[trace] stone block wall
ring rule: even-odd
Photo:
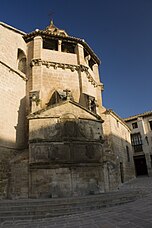
[[[29,137],[29,150],[30,158],[29,156],[30,172],[30,191],[31,197],[66,197],[76,195],[96,194],[104,191],[104,184],[101,165],[102,163],[103,152],[102,143],[102,136],[101,121],[97,120],[94,116],[69,101],[53,107],[36,114],[36,113],[29,118],[29,128],[30,132]],[[77,117],[73,114],[77,113]]]
[[[36,169],[36,168],[31,170],[31,183],[32,183],[30,191],[30,197],[37,198],[53,198],[60,197],[83,196],[93,194],[97,194],[103,192],[104,190],[104,186],[102,177],[103,177],[102,173],[101,166],[97,167],[79,167],[75,166],[75,167],[56,168],[44,169]]]
[[[22,37],[24,33],[20,31],[2,23],[0,23],[0,41],[1,53],[0,60],[11,67],[16,70],[18,69],[17,64],[17,59],[18,49],[19,49],[23,50],[26,55],[26,44],[23,38]]]
[[[56,51],[49,50],[45,49],[42,49],[42,60],[49,61],[57,63],[69,64],[74,65],[78,65],[77,59],[77,55],[72,53],[67,53]]]
[[[28,161],[28,150],[22,151],[24,150],[16,150],[5,147],[0,146],[0,199],[11,199],[24,198],[28,198],[28,189],[29,175],[28,168],[29,170]]]
[[[76,102],[79,102],[80,93],[79,86],[79,76],[77,71],[72,72],[70,69],[63,69],[59,68],[57,69],[53,69],[53,67],[50,67],[49,69],[45,66],[43,67],[42,86],[42,92],[43,102],[44,104],[48,102],[49,102],[50,99],[52,95],[55,90],[60,91],[67,90],[65,89],[70,89],[73,97]]]
[[[1,30],[0,28],[0,34],[1,40],[0,45],[1,49],[0,64],[0,92],[1,96],[0,105],[1,108],[0,113],[0,126],[1,130],[0,135],[0,144],[15,148],[24,148],[25,140],[25,126],[26,106],[25,102],[26,90],[26,76],[22,72],[18,70],[17,58],[18,48],[22,49],[26,54],[26,45],[22,37],[22,34],[14,29],[14,30],[7,27],[0,23]]]
[[[0,199],[3,199],[8,198],[9,192],[10,176],[10,171],[11,173],[10,166],[10,161],[16,154],[18,152],[12,149],[10,149],[6,147],[0,146]]]
[[[1,130],[0,135],[0,143],[1,145],[15,148],[24,148],[25,146],[25,140],[26,130],[25,126],[26,118],[26,105],[25,101],[26,85],[26,81],[22,78],[16,73],[11,70],[6,66],[0,63],[0,95],[1,93],[0,105],[1,109],[0,110],[0,126]]]
[[[0,93],[1,97],[0,102],[0,155],[0,198],[5,198],[9,197],[10,185],[10,181],[11,167],[10,163],[12,159],[22,152],[20,151],[26,147],[27,147],[27,134],[26,111],[26,104],[25,100],[26,92],[26,78],[25,74],[18,70],[18,49],[23,50],[26,54],[26,45],[22,37],[23,33],[9,26],[0,23],[0,48],[1,52],[0,59]]]
[[[104,112],[106,113],[101,115],[104,121],[103,126],[103,130],[105,138],[104,148],[105,162],[105,170],[107,173],[106,175],[109,177],[105,177],[109,180],[109,189],[113,189],[118,188],[121,183],[128,181],[134,178],[135,178],[135,170],[134,165],[132,148],[130,138],[130,131],[128,127],[115,114],[111,112]],[[127,150],[127,146],[128,148],[128,153]]]
[[[8,198],[13,199],[19,199],[24,198],[22,199],[28,198],[29,194],[29,169],[28,154],[28,150],[23,150],[25,151],[20,151],[20,153],[18,152],[14,158],[10,160],[10,172],[9,179],[8,194]]]
[[[59,51],[51,50],[43,48],[43,40],[45,38],[38,35],[33,40],[28,43],[28,53],[31,53],[33,47],[33,55],[28,56],[28,64],[32,66],[32,72],[30,68],[29,69],[28,75],[29,80],[28,85],[29,91],[40,91],[40,96],[41,102],[40,107],[44,108],[55,90],[59,90],[62,91],[66,89],[70,89],[73,97],[75,101],[79,103],[79,102],[83,104],[82,99],[83,93],[87,94],[87,95],[95,97],[97,104],[97,110],[100,109],[101,103],[101,91],[98,87],[100,83],[98,68],[98,63],[91,69],[85,60],[84,53],[84,49],[81,45],[77,44],[75,53],[66,53]]]
[[[58,51],[48,50],[43,48],[43,39],[50,38],[50,31],[47,36],[47,31],[36,31],[23,37],[24,33],[0,22],[0,46],[1,50],[0,63],[0,95],[1,93],[0,105],[0,198],[23,198],[32,197],[37,198],[78,196],[99,193],[112,190],[118,187],[121,182],[129,180],[134,177],[134,170],[129,137],[130,133],[124,123],[115,114],[111,113],[101,114],[103,110],[102,104],[101,93],[103,89],[103,85],[100,81],[98,69],[99,60],[88,46],[78,39],[70,37],[69,41],[75,45],[75,53],[62,53],[61,40],[58,40]],[[62,91],[68,89],[65,97],[60,92],[60,100],[53,104],[49,103],[52,96],[55,91],[64,92]],[[25,57],[25,73],[19,66],[19,52]],[[55,39],[61,38],[68,43],[68,37],[59,37],[55,35]],[[126,151],[126,146],[128,146],[130,155],[129,161]],[[29,130],[26,115],[29,114]],[[100,115],[105,121],[103,127]],[[105,136],[105,142],[103,147],[103,133]],[[29,142],[29,150],[26,148]],[[92,109],[91,104],[96,109]]]

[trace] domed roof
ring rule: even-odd
[[[60,29],[55,26],[53,22],[53,20],[51,20],[50,25],[46,27],[46,31],[47,31],[54,35],[67,36],[69,35],[65,32],[65,30]]]

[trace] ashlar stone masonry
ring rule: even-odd
[[[110,147],[109,120],[106,116],[108,113],[102,105],[102,97],[103,85],[100,81],[98,68],[100,60],[85,41],[68,35],[65,31],[56,27],[51,20],[50,26],[43,30],[36,30],[30,33],[26,34],[4,23],[0,23],[0,35],[2,38],[1,47],[2,51],[0,55],[0,75],[1,79],[0,83],[1,101],[0,125],[2,130],[0,134],[0,198],[48,198],[90,195],[112,190],[118,188],[123,181],[135,178],[133,160],[127,160],[126,151],[126,135],[120,134],[122,143],[117,151]],[[126,133],[128,138],[130,133],[127,126],[121,119],[117,117],[120,124]],[[115,143],[119,141],[116,133]],[[117,155],[120,151],[121,162]],[[112,171],[107,165],[111,163]],[[122,171],[125,177],[122,182]],[[110,150],[114,156],[108,155]],[[132,150],[129,152],[132,157]]]

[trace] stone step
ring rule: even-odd
[[[64,206],[60,205],[62,206],[59,205],[55,207],[46,207],[43,205],[40,206],[42,207],[32,207],[26,208],[16,207],[12,209],[14,210],[5,210],[0,212],[0,216],[7,216],[11,215],[11,214],[16,216],[21,215],[43,215],[41,214],[45,215],[49,214],[50,216],[51,214],[54,215],[59,213],[61,214],[67,212],[69,213],[78,212],[82,210],[87,211],[85,210],[92,209],[98,209],[102,207],[110,206],[124,203],[133,201],[134,199],[135,201],[135,197],[132,197],[128,198],[111,200],[110,202],[108,201],[100,202],[95,202],[91,204],[81,204],[69,206],[68,204]]]
[[[8,200],[1,200],[0,207],[0,209],[11,205],[16,206],[22,205],[23,204],[28,206],[29,205],[40,205],[43,203],[50,205],[50,204],[54,205],[71,203],[72,201],[72,204],[75,203],[91,201],[100,200],[106,199],[105,200],[110,198],[111,199],[116,197],[120,198],[123,197],[127,196],[125,197],[136,195],[142,195],[142,192],[140,191],[123,191],[121,192],[117,192],[103,193],[96,195],[92,195],[81,197],[76,197],[62,198],[58,198],[36,199],[26,199]]]
[[[0,222],[6,221],[25,220],[53,217],[58,216],[77,213],[81,211],[82,212],[92,210],[99,209],[103,207],[107,207],[125,203],[134,201],[138,198],[142,197],[142,193],[138,191],[134,191],[130,192],[115,192],[85,197],[78,197],[54,199],[43,199],[45,200],[39,199],[35,200],[31,199],[25,200],[2,200],[1,204],[0,205]]]

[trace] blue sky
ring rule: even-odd
[[[151,95],[152,79],[152,0],[96,0],[92,1],[86,0],[81,1],[63,0],[46,0],[42,1],[36,0],[1,0],[0,13],[0,21],[4,22],[14,27],[26,32],[31,32],[37,28],[42,29],[48,25],[50,20],[50,14],[53,14],[54,24],[58,27],[66,30],[69,35],[84,39],[91,47],[101,60],[102,64],[100,66],[100,76],[105,88],[103,95],[103,103],[107,108],[111,108],[122,117],[126,117],[147,111],[152,109]]]

